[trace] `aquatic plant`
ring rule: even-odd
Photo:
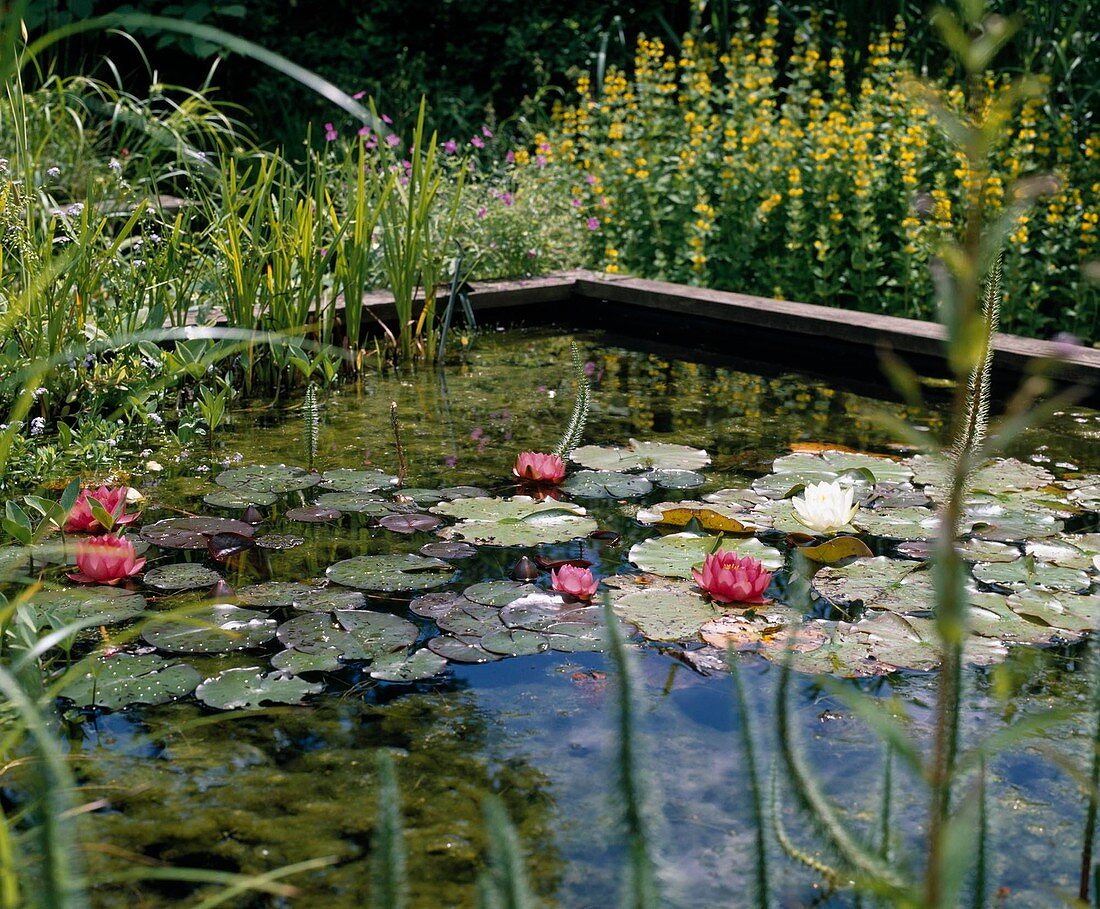
[[[562,459],[568,458],[581,442],[591,406],[591,385],[580,356],[579,350],[575,342],[571,342],[571,356],[577,389],[573,406],[568,423],[560,441],[552,453]]]
[[[527,451],[517,455],[513,468],[513,475],[522,480],[537,484],[541,483],[555,485],[564,480],[566,469],[564,460],[558,455]]]
[[[307,387],[303,404],[303,446],[306,452],[308,469],[312,470],[316,459],[319,439],[320,421],[316,384],[311,382]]]
[[[111,531],[114,527],[130,524],[139,519],[142,512],[126,512],[130,492],[130,488],[125,486],[113,487],[101,486],[97,489],[81,490],[71,508],[63,527],[65,533]]]
[[[796,520],[817,533],[833,533],[849,525],[858,511],[858,505],[854,504],[854,487],[837,481],[829,482],[822,482],[807,485],[801,495],[794,497],[791,502]]]
[[[551,570],[551,579],[552,589],[569,595],[578,600],[591,600],[597,591],[599,584],[589,569],[566,564],[555,570]]]
[[[134,545],[127,539],[111,533],[80,540],[77,545],[76,556],[77,572],[68,574],[69,578],[80,583],[114,585],[141,572],[145,564],[145,559],[136,557]]]
[[[706,555],[701,570],[692,569],[692,575],[700,589],[713,601],[724,605],[765,603],[764,593],[772,578],[771,572],[765,570],[761,562],[749,556],[742,557],[735,552],[720,550]]]

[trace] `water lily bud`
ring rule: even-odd
[[[538,578],[540,573],[536,564],[528,556],[522,556],[517,562],[513,568],[511,574],[512,579],[521,582],[529,582]]]
[[[262,513],[254,505],[249,505],[242,516],[242,521],[249,524],[257,525],[263,522],[264,518]]]

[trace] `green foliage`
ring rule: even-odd
[[[578,348],[575,342],[571,342],[571,354],[577,390],[573,408],[565,431],[553,453],[564,459],[568,458],[571,452],[581,444],[591,405],[591,386],[582,364]]]

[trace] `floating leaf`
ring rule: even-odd
[[[226,604],[219,604],[196,611],[167,617],[163,620],[149,623],[143,630],[143,638],[150,644],[164,651],[186,653],[220,653],[257,647],[267,643],[275,636],[277,623],[261,612]]]
[[[290,607],[297,599],[324,591],[324,587],[317,584],[279,581],[270,581],[240,588],[236,594],[237,600],[240,604],[270,608]]]
[[[824,567],[815,574],[812,584],[819,594],[829,600],[851,603],[862,602],[866,607],[887,610],[903,614],[930,610],[934,603],[934,591],[931,572],[927,571],[927,563],[893,560],[883,557],[861,559],[843,567]]]
[[[621,471],[638,469],[697,470],[709,464],[710,458],[706,451],[679,444],[641,441],[630,439],[626,448],[612,447],[584,446],[574,449],[570,459],[582,466],[595,470]]]
[[[437,592],[422,595],[415,598],[409,604],[410,611],[416,615],[434,620],[449,612],[463,601],[462,595],[448,592]]]
[[[253,465],[227,470],[218,475],[214,481],[217,485],[242,492],[283,493],[305,489],[317,485],[321,480],[321,476],[299,467],[281,465]]]
[[[697,502],[683,502],[679,503],[661,503],[641,509],[637,512],[636,519],[642,523],[649,525],[656,524],[682,528],[695,520],[705,530],[713,532],[740,533],[754,532],[760,525],[753,515],[735,506],[707,505]]]
[[[305,543],[305,538],[293,535],[268,533],[255,538],[255,545],[266,550],[283,551],[300,546]]]
[[[912,479],[912,470],[904,464],[885,457],[878,457],[861,453],[829,450],[821,453],[797,452],[778,458],[774,461],[772,474],[754,481],[753,491],[772,498],[787,497],[795,488],[815,483],[839,481],[843,485],[850,485],[857,490],[857,500],[869,497],[875,485],[882,483],[902,483]]]
[[[342,668],[339,651],[335,650],[321,650],[311,653],[288,648],[272,656],[271,663],[274,668],[289,675],[297,675],[307,672],[334,672]]]
[[[794,611],[781,608],[776,612],[770,606],[766,612],[754,614],[744,613],[726,614],[703,625],[699,632],[704,641],[718,648],[760,652],[770,650],[784,652],[788,649],[795,653],[803,653],[815,650],[827,641],[828,636],[821,624],[813,621],[804,623]]]
[[[196,697],[208,706],[224,710],[255,708],[268,704],[300,704],[307,696],[320,693],[324,688],[323,684],[310,682],[279,672],[265,673],[258,666],[226,669],[214,677],[203,682],[196,691]]]
[[[582,470],[571,476],[562,487],[563,491],[573,496],[584,498],[609,499],[623,499],[648,495],[653,489],[652,483],[643,477],[614,471]]]
[[[402,488],[394,492],[394,501],[400,503],[421,506],[431,506],[447,499],[440,490],[420,488]]]
[[[355,513],[365,515],[369,517],[378,517],[401,512],[405,506],[389,501],[373,493],[349,492],[327,492],[318,496],[314,507],[348,513]]]
[[[233,533],[251,537],[254,533],[254,528],[245,522],[226,518],[210,517],[179,517],[162,520],[143,528],[139,536],[147,542],[162,548],[195,549],[205,549],[207,545],[207,537],[220,533]]]
[[[613,596],[613,609],[620,617],[634,625],[647,639],[661,641],[682,641],[696,638],[700,627],[723,614],[719,608],[705,600],[690,581],[662,581],[646,588],[625,589]]]
[[[221,532],[207,538],[207,550],[212,559],[219,562],[224,562],[231,557],[258,545],[258,541],[249,536],[237,533]]]
[[[606,634],[602,625],[588,622],[563,621],[546,627],[543,631],[552,650],[571,653],[582,652],[600,652],[604,650],[606,642]]]
[[[1043,541],[1031,541],[1025,544],[1025,552],[1037,559],[1068,568],[1087,570],[1093,568],[1100,568],[1096,560],[1100,550],[1100,533],[1087,533],[1083,534],[1069,534]]]
[[[414,624],[391,614],[368,611],[351,611],[338,610],[326,613],[311,612],[292,619],[278,627],[278,638],[287,647],[310,653],[336,651],[346,660],[372,660],[391,652],[408,648],[415,642],[419,634]]]
[[[66,685],[60,693],[62,697],[70,698],[78,707],[96,707],[114,710],[136,703],[151,705],[164,704],[190,693],[202,681],[199,673],[188,664],[167,660],[155,654],[116,653],[109,656],[96,655],[85,662],[85,670]]]
[[[523,629],[512,629],[503,628],[486,635],[482,638],[481,645],[487,651],[507,656],[523,656],[532,655],[546,651],[550,648],[550,643],[547,637],[540,633]]]
[[[1018,590],[1025,588],[1041,587],[1051,590],[1074,592],[1086,590],[1090,583],[1088,575],[1083,571],[1071,568],[1067,568],[1036,561],[1030,556],[1010,563],[982,563],[974,566],[974,576],[982,582]]]
[[[209,587],[222,579],[219,573],[207,567],[194,563],[177,563],[153,569],[144,574],[144,585],[163,591],[178,591]]]
[[[327,471],[321,475],[320,484],[322,488],[339,492],[358,493],[370,493],[396,486],[398,481],[396,476],[389,475],[378,469],[362,470],[340,468]]]
[[[288,520],[305,523],[325,523],[339,520],[342,516],[342,512],[338,509],[314,505],[294,508],[287,511],[285,516]]]
[[[1089,595],[1077,595],[1070,593],[1028,590],[1015,593],[1008,597],[1007,604],[1015,613],[1028,619],[1066,632],[1065,639],[1071,640],[1083,633],[1100,628],[1100,597]]]
[[[537,502],[526,496],[517,496],[511,499],[483,498],[460,499],[435,506],[431,511],[458,519],[458,524],[440,529],[439,533],[444,539],[465,541],[478,544],[505,546],[533,546],[540,543],[563,542],[584,536],[598,529],[597,523],[586,515],[585,509],[572,503],[547,501]]]
[[[832,564],[847,558],[873,558],[873,553],[860,539],[850,536],[836,536],[820,544],[804,547],[799,550],[804,556],[817,563]]]
[[[297,611],[312,611],[351,610],[364,608],[366,604],[366,597],[359,591],[340,588],[336,586],[314,590],[295,597],[290,605]]]
[[[696,488],[706,484],[706,479],[704,475],[693,470],[660,468],[647,471],[641,475],[656,486],[666,489],[675,490]]]
[[[882,537],[903,540],[932,540],[938,535],[938,514],[930,509],[908,507],[893,509],[860,509],[853,518],[852,524],[863,532]]]
[[[537,592],[518,598],[500,611],[500,620],[506,626],[512,628],[525,628],[529,630],[544,631],[550,627],[564,622],[592,624],[599,624],[600,611],[598,607],[593,607],[556,593]]]
[[[454,662],[469,663],[483,663],[496,661],[501,659],[503,655],[489,652],[480,646],[480,637],[473,637],[466,639],[451,635],[442,635],[428,641],[427,647],[446,659]]]
[[[420,532],[430,532],[440,526],[442,522],[441,518],[431,515],[412,513],[414,514],[388,515],[378,521],[380,526],[392,532],[408,535]]]
[[[497,608],[460,600],[454,607],[445,613],[436,617],[436,623],[440,629],[463,638],[482,637],[501,629],[500,614]]]
[[[973,491],[999,494],[1007,492],[1039,489],[1051,484],[1054,478],[1044,467],[1025,463],[1013,458],[996,459],[975,471],[970,478],[969,486]],[[916,455],[907,459],[905,463],[912,467],[914,483],[927,487],[926,491],[934,501],[942,502],[949,486],[949,462],[941,456],[929,455]]]
[[[370,676],[374,679],[391,682],[412,682],[424,680],[437,676],[446,670],[447,660],[442,656],[428,648],[421,648],[410,655],[390,654],[373,662],[370,668]]]
[[[509,580],[498,580],[478,583],[467,588],[464,592],[465,598],[472,602],[489,606],[502,607],[520,598],[541,592],[535,585]]]
[[[404,592],[431,588],[449,583],[454,578],[454,567],[447,562],[412,554],[396,555],[365,555],[342,561],[330,566],[326,573],[329,579],[344,586],[365,590],[389,592]]]
[[[470,558],[477,554],[477,548],[467,543],[456,541],[429,542],[420,548],[419,553],[426,557],[445,559],[449,560]]]
[[[81,586],[54,590],[41,590],[34,594],[31,602],[34,607],[54,617],[59,624],[64,625],[77,622],[109,625],[138,616],[145,610],[146,601],[140,594],[123,588],[110,586]]]
[[[629,560],[643,570],[668,577],[691,579],[691,568],[703,562],[707,554],[718,550],[732,552],[757,559],[770,571],[783,566],[783,557],[779,551],[765,545],[755,538],[741,539],[721,538],[714,536],[682,532],[645,540],[633,546],[628,555]]]
[[[278,499],[278,495],[273,492],[254,491],[235,489],[219,489],[204,495],[203,502],[209,506],[230,509],[245,509],[249,507],[266,507],[275,503]]]

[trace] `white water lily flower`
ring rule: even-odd
[[[839,530],[848,525],[858,510],[858,505],[854,504],[854,487],[842,485],[839,481],[823,482],[807,485],[801,496],[795,497],[792,501],[796,519],[808,528],[819,533],[831,533]]]

